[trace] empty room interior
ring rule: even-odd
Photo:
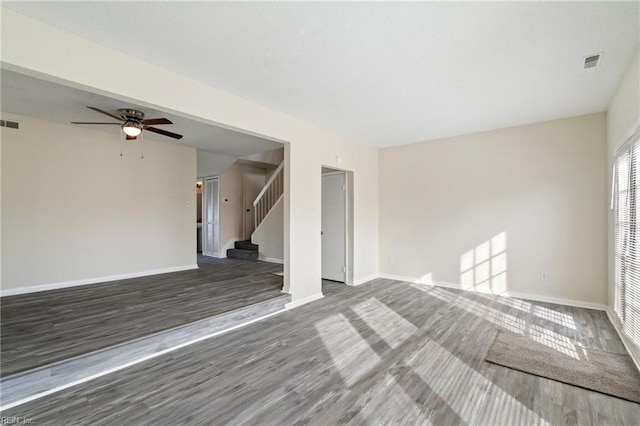
[[[3,424],[65,425],[164,424],[276,425],[391,424],[437,425],[640,425],[640,208],[640,12],[639,2],[0,2],[0,414]]]

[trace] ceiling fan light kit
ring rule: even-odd
[[[141,134],[142,130],[140,127],[138,127],[137,123],[128,121],[122,125],[122,129],[126,135],[133,137],[136,137]]]

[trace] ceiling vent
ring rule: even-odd
[[[597,67],[600,63],[601,57],[602,57],[602,53],[598,53],[598,54],[591,55],[584,58],[583,70],[584,69],[588,69]]]

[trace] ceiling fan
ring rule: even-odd
[[[144,130],[177,139],[181,139],[183,135],[178,134],[153,127],[150,125],[174,124],[169,120],[165,118],[148,119],[144,119],[144,113],[134,109],[119,109],[120,116],[118,116],[91,106],[86,107],[120,121],[119,123],[95,122],[72,122],[72,124],[107,125],[120,125],[128,140],[135,140]]]

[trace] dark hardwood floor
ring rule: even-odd
[[[592,348],[622,353],[624,349],[604,312],[449,290],[380,279],[356,288],[324,282],[325,298],[218,337],[206,340],[148,361],[3,412],[1,416],[22,416],[36,424],[59,425],[167,425],[182,424],[205,425],[242,424],[269,425],[395,424],[444,425],[521,425],[546,424],[639,425],[640,405],[619,399],[484,362],[484,357],[498,330],[508,330],[529,336],[536,335],[560,351],[580,351],[586,354]]]
[[[0,298],[0,345],[1,349],[0,368],[2,377],[108,347],[242,307],[281,296],[282,278],[272,274],[282,270],[282,265],[270,263],[205,257],[198,258],[199,269],[36,293]]]

